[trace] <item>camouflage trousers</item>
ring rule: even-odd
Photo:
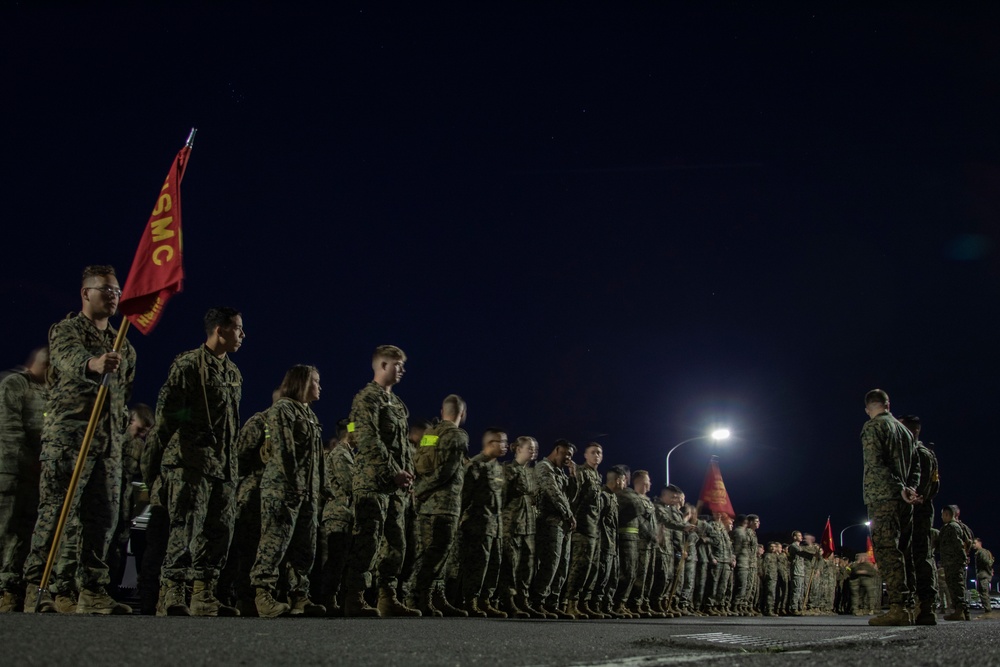
[[[204,475],[201,471],[182,468],[164,468],[161,473],[170,525],[166,551],[161,571],[161,584],[182,583],[200,580],[215,585],[225,564],[231,542],[235,517],[235,489],[233,483]]]
[[[441,589],[443,585],[444,569],[456,538],[459,518],[457,515],[443,514],[418,514],[416,518],[415,535],[415,560],[409,588],[414,594],[423,594],[435,589]]]
[[[738,564],[733,572],[732,581],[733,594],[732,597],[732,607],[737,608],[749,604],[750,587],[752,572],[749,566]]]
[[[355,520],[353,532],[353,549],[347,561],[345,583],[347,592],[363,591],[372,586],[373,574],[377,572],[379,587],[396,590],[406,548],[406,519],[407,507],[411,500],[409,494],[398,491],[388,494],[371,491],[356,491],[354,495],[355,507]]]
[[[353,540],[350,524],[329,521],[323,524],[320,530],[321,552],[318,560],[319,566],[319,586],[321,598],[324,604],[330,602],[339,606],[338,600],[341,592],[347,558],[352,546]]]
[[[535,552],[535,534],[529,535],[505,535],[502,541],[503,551],[500,566],[500,573],[498,585],[499,595],[502,598],[519,594],[528,597],[532,578],[534,572]]]
[[[932,502],[926,502],[922,504],[913,506],[912,535],[909,549],[905,554],[907,573],[907,586],[909,590],[915,592],[921,602],[926,602],[931,605],[935,603],[938,595],[937,578],[937,570],[931,545],[931,531],[933,527],[934,509]]]
[[[976,576],[977,587],[984,612],[991,612],[992,609],[991,604],[990,584],[994,573],[990,570],[984,570],[982,571],[977,571],[977,578]]]
[[[565,577],[562,573],[564,559],[568,560],[570,546],[568,542],[569,534],[562,524],[554,524],[544,519],[537,522],[535,543],[536,549],[537,565],[531,588],[531,601],[538,604],[551,603],[559,597]]]
[[[308,495],[286,494],[283,489],[261,486],[261,533],[255,561],[250,573],[251,587],[265,589],[274,593],[281,582],[287,584],[288,592],[305,596],[309,594],[310,576],[317,548],[318,526],[318,509],[316,500]]]
[[[71,505],[67,527],[64,532],[59,561],[54,568],[49,588],[57,593],[71,594],[78,586],[90,590],[106,586],[110,583],[107,558],[118,520],[121,483],[121,459],[99,456],[87,456]],[[38,516],[32,536],[30,550],[25,562],[24,577],[26,582],[37,584],[41,580],[68,487],[75,467],[76,452],[66,448],[59,459],[42,461],[39,488]]]
[[[460,556],[462,565],[461,578],[462,597],[467,601],[481,597],[493,598],[497,588],[501,563],[502,539],[498,536],[490,535],[477,525],[469,525],[468,522],[460,527]]]
[[[237,600],[253,602],[256,595],[250,582],[250,573],[255,562],[260,541],[261,527],[261,503],[260,488],[261,472],[245,476],[238,484],[236,502],[236,516],[230,550],[220,581],[220,589],[228,595],[233,594]]]
[[[616,606],[625,603],[631,596],[636,579],[639,562],[639,542],[635,539],[619,539],[617,543],[617,550],[619,558],[619,570],[617,586],[614,601]]]
[[[0,591],[23,592],[24,586],[22,575],[25,561],[30,547],[31,535],[37,520],[39,478],[26,478],[14,474],[0,473]]]
[[[689,555],[683,566],[682,573],[682,582],[679,588],[678,593],[682,605],[689,608],[693,605],[694,594],[697,565],[697,561],[692,560],[690,556],[694,551],[694,546],[689,549]]]
[[[617,543],[604,543],[599,546],[598,562],[596,563],[594,580],[592,585],[588,585],[586,595],[588,601],[592,600],[600,604],[613,601],[618,581],[618,564]]]
[[[868,507],[868,515],[872,522],[872,539],[878,570],[886,586],[890,604],[907,604],[911,599],[912,593],[907,586],[906,566],[903,554],[910,549],[910,540],[912,533],[912,516],[911,507],[900,498],[880,502],[879,504]]]
[[[788,611],[801,611],[803,606],[806,582],[806,573],[795,575],[790,576],[787,606]]]
[[[629,599],[640,605],[648,603],[653,581],[654,559],[654,545],[639,541],[638,545],[635,578]]]
[[[718,562],[710,565],[710,574],[711,588],[708,595],[706,604],[711,607],[722,608],[728,606],[729,599],[727,592],[731,584],[732,574],[732,570],[729,563]]]
[[[650,601],[655,602],[663,599],[667,596],[675,574],[674,570],[675,566],[673,551],[667,551],[656,547],[652,553],[652,579],[649,597]]]
[[[780,610],[777,604],[777,578],[765,575],[760,582],[761,595],[760,596],[760,610],[764,613],[776,613]]]
[[[955,610],[967,610],[969,606],[966,598],[967,588],[966,581],[968,561],[960,556],[948,556],[942,555],[941,562],[945,577],[945,581],[952,606]]]
[[[875,582],[874,577],[856,577],[849,580],[852,611],[856,613],[864,613],[880,607],[880,600],[877,600]]]
[[[593,582],[598,564],[599,537],[593,537],[575,532],[571,536],[571,549],[570,562],[566,584],[566,600],[577,601],[582,597],[586,600],[588,590],[587,586],[588,582]]]

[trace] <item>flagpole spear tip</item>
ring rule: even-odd
[[[193,142],[198,128],[192,128],[185,144],[186,147],[191,148],[193,147]]]

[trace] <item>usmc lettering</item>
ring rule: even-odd
[[[162,242],[175,237],[175,231],[169,227],[173,222],[173,216],[169,215],[150,221],[152,241],[161,244],[152,249],[152,260],[155,265],[161,266],[166,262],[171,262],[174,258],[175,253],[172,244]],[[152,212],[152,216],[158,216],[169,212],[172,208],[172,198],[170,192],[164,192],[170,188],[169,178],[164,184],[156,204]]]

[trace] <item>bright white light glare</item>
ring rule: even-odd
[[[731,434],[729,429],[721,428],[713,431],[711,435],[712,439],[717,440],[725,440],[729,438]]]
[[[866,526],[870,526],[871,525],[871,521],[867,521],[863,524]]]

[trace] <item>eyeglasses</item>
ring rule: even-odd
[[[92,289],[100,291],[106,296],[110,298],[112,297],[116,298],[120,298],[122,296],[122,292],[120,289],[108,286],[103,286],[99,287],[87,287],[83,289]]]

